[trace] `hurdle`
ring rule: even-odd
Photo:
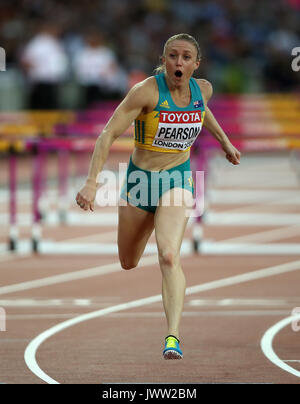
[[[90,153],[94,150],[95,138],[89,138],[84,139],[76,138],[52,138],[48,139],[30,138],[23,140],[23,147],[33,155],[32,178],[32,234],[31,238],[32,252],[38,253],[42,240],[42,231],[41,224],[44,218],[44,214],[40,210],[40,201],[42,194],[45,190],[45,160],[47,153],[54,151],[58,153],[59,163],[59,179],[58,192],[60,200],[58,206],[58,224],[67,224],[67,197],[68,165],[69,156],[71,152]],[[10,200],[10,230],[9,251],[17,251],[18,237],[18,229],[16,221],[16,152],[10,154],[9,158],[11,169],[10,168],[9,186],[11,199]],[[133,148],[133,141],[127,138],[115,143],[112,147],[112,151],[119,152],[127,152]]]
[[[10,112],[0,113],[0,151],[8,154],[10,211],[9,220],[9,232],[8,251],[17,251],[19,231],[17,222],[16,201],[17,182],[16,177],[17,157],[19,153],[29,152],[33,156],[32,177],[32,192],[33,196],[32,209],[32,251],[37,252],[42,238],[41,231],[41,221],[46,217],[46,212],[40,212],[40,203],[41,197],[46,188],[46,166],[45,162],[48,154],[54,151],[58,154],[58,163],[59,216],[59,223],[66,223],[68,173],[68,159],[71,152],[77,153],[79,163],[83,162],[82,153],[92,152],[97,137],[105,125],[104,121],[109,119],[113,112],[111,103],[100,104],[101,109],[74,112],[66,111],[29,111],[12,113]],[[133,147],[133,143],[128,141],[133,132],[133,128],[129,128],[125,135],[128,139],[121,139],[113,147],[114,151],[126,151]]]
[[[26,152],[27,148],[26,143],[29,139],[46,138],[50,136],[53,132],[53,126],[58,123],[71,122],[74,118],[74,113],[70,111],[26,111],[22,112],[0,112],[0,152],[8,154],[9,180],[9,230],[8,251],[16,251],[19,233],[17,221],[16,197],[17,191],[17,156]],[[40,183],[38,176],[41,168],[41,156],[38,156],[34,163],[33,176],[33,182],[37,184]],[[37,207],[34,203],[34,221],[37,221],[38,213]],[[38,233],[38,228],[33,225],[33,231]]]
[[[289,151],[291,164],[297,172],[300,181],[300,99],[298,94],[255,94],[246,96],[240,95],[220,95],[211,101],[210,106],[216,118],[220,123],[225,133],[227,133],[232,143],[243,153],[278,152]],[[204,128],[193,146],[191,156],[196,161],[193,165],[194,170],[205,171],[204,189],[197,191],[205,200],[205,204],[209,199],[206,192],[207,184],[212,174],[209,168],[209,162],[214,154],[221,152],[220,145]],[[201,244],[203,240],[203,225],[206,219],[207,205],[202,216],[197,217],[193,226],[193,248],[195,253],[201,253]]]

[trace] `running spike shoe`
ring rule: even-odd
[[[165,338],[165,347],[163,351],[163,355],[164,359],[168,360],[171,359],[181,359],[183,358],[183,354],[179,346],[180,341],[175,337],[171,335],[170,335]]]

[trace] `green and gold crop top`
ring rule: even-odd
[[[159,99],[157,104],[152,112],[145,114],[141,113],[135,120],[135,146],[139,148],[153,151],[178,153],[188,151],[201,131],[205,113],[205,109],[201,91],[195,79],[191,78],[189,83],[191,94],[191,100],[189,106],[182,108],[176,106],[172,99],[169,89],[166,82],[164,73],[154,76],[156,78],[159,91]]]

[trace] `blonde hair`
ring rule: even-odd
[[[195,48],[197,52],[197,56],[196,60],[198,61],[200,60],[202,55],[200,47],[196,39],[192,36],[186,33],[181,33],[175,35],[171,37],[165,42],[162,56],[165,56],[166,50],[168,45],[172,42],[176,40],[183,40],[191,43]],[[154,71],[155,74],[165,73],[165,67],[163,63],[161,63]]]

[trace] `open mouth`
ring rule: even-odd
[[[180,78],[182,76],[182,72],[180,70],[176,70],[175,72],[175,76]]]

